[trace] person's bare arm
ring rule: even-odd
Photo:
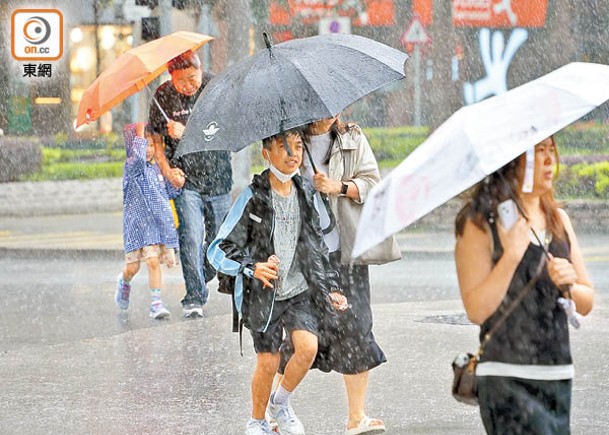
[[[568,215],[561,208],[560,213],[561,219],[569,238],[571,246],[571,261],[564,258],[553,257],[548,263],[548,272],[551,280],[558,286],[571,286],[571,295],[576,304],[577,310],[581,315],[586,315],[591,311],[594,300],[594,290],[588,275],[584,262],[582,252]]]
[[[167,129],[169,136],[173,138],[174,139],[180,140],[182,137],[185,130],[185,125],[175,121],[171,120],[170,119],[167,123]]]
[[[468,220],[465,225],[463,235],[457,239],[455,250],[455,259],[459,285],[464,306],[469,319],[476,324],[481,324],[496,311],[505,296],[516,269],[522,258],[530,242],[526,221],[521,217],[518,222],[508,231],[504,230],[502,226],[498,224],[498,229],[504,251],[502,256],[493,268],[492,262],[491,235],[478,227]]]
[[[154,154],[155,160],[159,167],[163,176],[175,187],[179,188],[183,187],[185,180],[184,174],[182,170],[178,168],[172,168],[165,155],[164,148],[164,143],[161,135],[155,134],[153,136],[153,142],[155,151]]]

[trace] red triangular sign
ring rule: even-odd
[[[430,39],[423,26],[417,18],[414,18],[400,39],[403,45],[410,44],[422,44],[430,42]]]

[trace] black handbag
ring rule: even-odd
[[[464,353],[457,355],[452,363],[453,374],[452,391],[452,395],[457,401],[474,406],[478,405],[476,376],[475,372],[480,357],[491,338],[494,334],[523,299],[527,293],[535,284],[545,263],[543,256],[537,268],[535,276],[524,286],[518,295],[501,316],[485,336],[480,345],[476,354]]]

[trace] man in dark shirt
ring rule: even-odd
[[[182,188],[182,192],[175,200],[179,223],[178,227],[181,263],[186,287],[186,294],[182,302],[185,317],[202,316],[202,306],[207,302],[208,292],[206,284],[215,276],[215,270],[207,263],[206,252],[208,244],[215,238],[217,231],[230,207],[231,202],[232,172],[229,151],[203,151],[175,157],[176,148],[185,130],[185,126],[197,99],[205,86],[212,78],[211,74],[203,73],[200,60],[194,52],[188,51],[168,62],[168,69],[171,79],[158,86],[150,108],[149,121],[154,134],[155,158],[164,177],[176,188]]]

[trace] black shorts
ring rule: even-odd
[[[299,330],[303,330],[308,331],[317,336],[318,334],[317,319],[315,315],[315,309],[309,290],[286,300],[276,301],[273,310],[271,321],[265,332],[259,332],[251,331],[252,336],[256,353],[277,353],[283,341],[283,329],[290,335],[292,331]]]

